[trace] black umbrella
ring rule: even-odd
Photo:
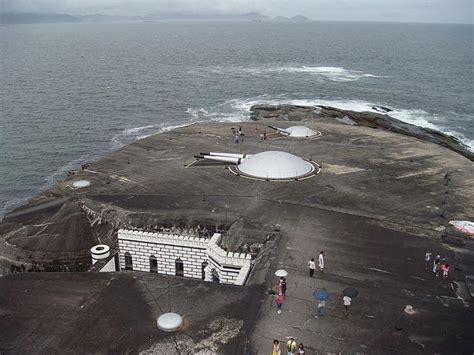
[[[349,288],[345,288],[343,291],[344,296],[349,296],[347,297],[355,298],[358,294],[359,293],[358,289],[351,287],[347,287]]]

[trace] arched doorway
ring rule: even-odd
[[[220,281],[218,273],[216,269],[213,269],[212,272],[212,282],[216,283],[220,283]]]
[[[208,265],[208,262],[206,261],[204,261],[201,266],[201,279],[204,280],[205,280],[205,269]]]
[[[175,262],[175,275],[178,276],[184,276],[184,266],[183,262],[179,257]]]
[[[125,269],[128,270],[133,270],[133,263],[131,254],[128,252],[126,252],[125,255]]]
[[[157,273],[158,272],[157,261],[156,257],[153,255],[151,255],[149,259],[150,268],[150,272],[155,273]]]

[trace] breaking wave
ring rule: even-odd
[[[256,75],[264,73],[303,73],[318,76],[332,81],[341,82],[346,82],[359,80],[363,78],[384,78],[388,76],[380,76],[366,73],[356,70],[350,70],[340,67],[329,67],[297,66],[288,66],[286,67],[281,67],[257,69],[245,69],[242,71]]]
[[[258,67],[254,68],[236,67],[216,67],[206,68],[213,74],[224,75],[231,74],[240,75],[244,73],[254,76],[258,76],[272,74],[303,74],[310,75],[324,79],[339,82],[345,82],[356,81],[365,78],[389,78],[389,76],[384,76],[367,73],[362,72],[364,71],[346,69],[341,67],[309,66],[284,66],[280,67]],[[191,72],[191,74],[197,74],[196,70]]]

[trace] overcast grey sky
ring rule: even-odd
[[[99,13],[113,15],[143,15],[163,12],[170,13],[203,14],[239,14],[251,12],[256,12],[273,17],[278,15],[291,16],[301,14],[315,20],[380,21],[466,23],[473,23],[473,0],[0,0],[0,12],[49,12],[75,14],[86,14]]]

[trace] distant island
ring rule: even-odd
[[[273,18],[257,13],[250,13],[231,15],[207,15],[179,13],[156,13],[143,16],[114,16],[102,14],[77,15],[61,14],[27,13],[11,13],[0,13],[0,25],[27,24],[54,23],[98,22],[121,21],[144,21],[148,22],[173,20],[178,21],[244,21],[265,22],[269,21],[292,22],[301,22],[310,21],[307,17],[300,15],[289,17],[280,16]]]
[[[306,17],[301,15],[296,15],[298,16],[290,17],[292,18],[282,16],[278,16],[273,19],[273,21],[292,21],[297,22],[310,21],[310,19]]]
[[[81,20],[79,18],[66,14],[49,14],[27,13],[0,13],[0,25],[21,24],[26,24],[49,23],[79,22]]]

